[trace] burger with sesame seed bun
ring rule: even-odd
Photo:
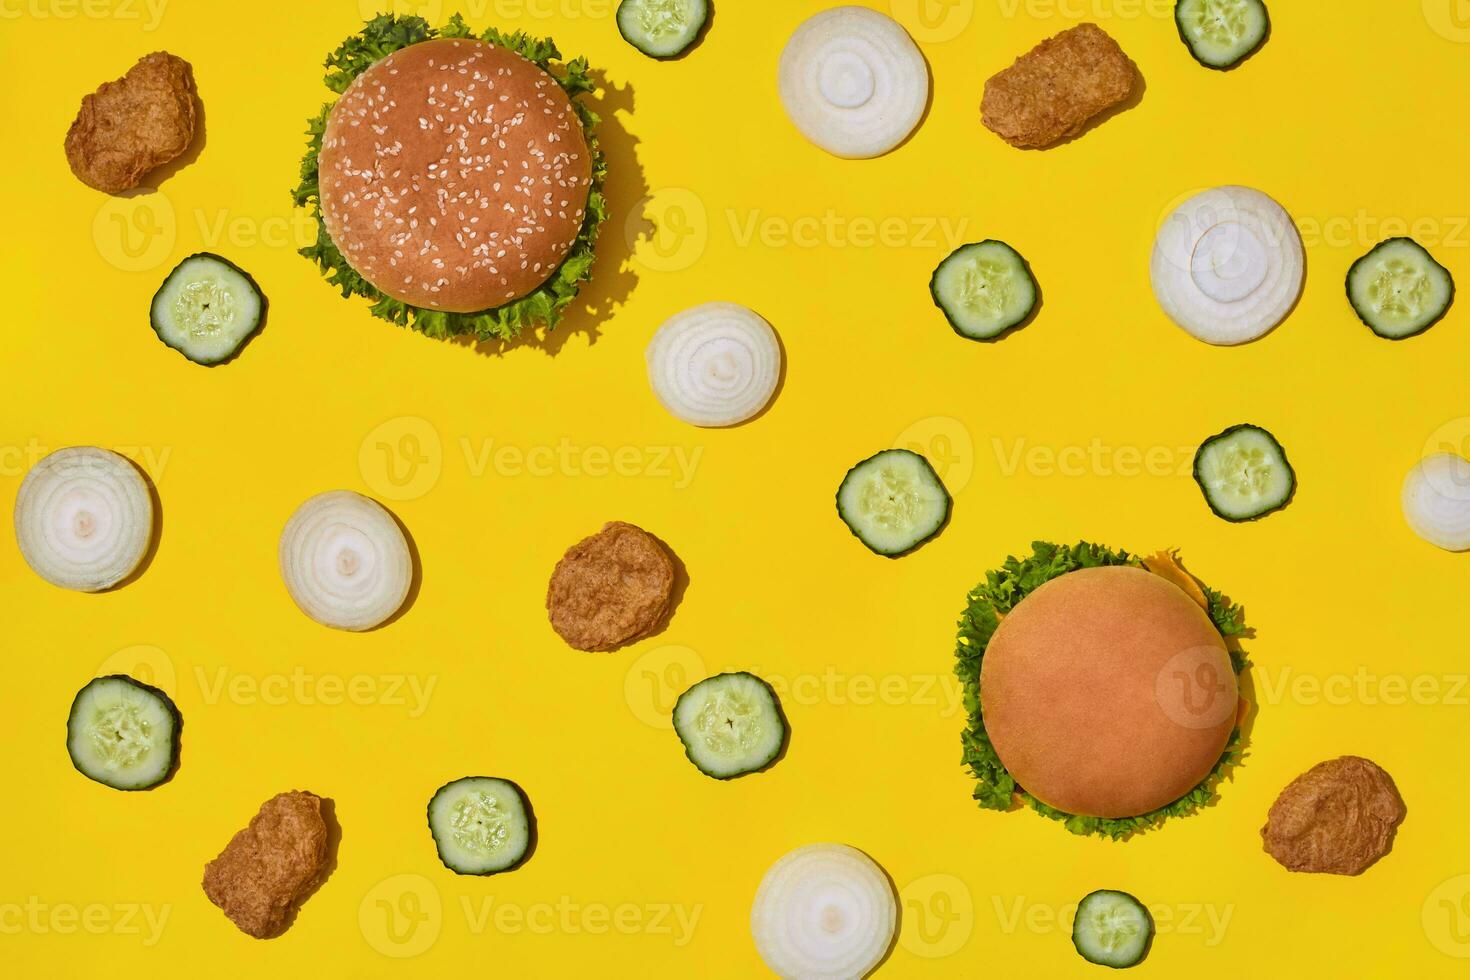
[[[346,295],[367,296],[375,315],[439,338],[467,335],[483,340],[508,340],[528,326],[554,327],[590,274],[597,231],[607,212],[601,189],[605,168],[592,129],[598,118],[575,98],[594,89],[584,58],[564,63],[552,41],[490,30],[476,36],[458,15],[437,31],[420,18],[381,15],[327,58],[327,85],[341,96],[309,124],[311,139],[294,199],[318,218],[318,241],[303,250]]]

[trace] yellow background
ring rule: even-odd
[[[319,61],[361,21],[355,2],[168,2],[156,19],[140,1],[2,0],[0,106],[6,129],[0,423],[5,507],[39,451],[80,443],[122,448],[153,473],[162,501],[162,543],[139,580],[109,595],[68,594],[31,574],[8,537],[0,551],[6,661],[0,704],[7,763],[0,852],[0,954],[12,975],[533,976],[750,976],[762,969],[747,932],[749,900],[769,863],[806,841],[843,840],[873,854],[904,892],[903,935],[882,976],[1089,975],[1054,916],[1093,887],[1125,888],[1158,908],[1160,934],[1138,976],[1449,976],[1470,951],[1466,656],[1462,614],[1470,566],[1415,539],[1398,512],[1399,481],[1428,445],[1463,445],[1470,336],[1465,301],[1426,336],[1397,344],[1373,338],[1344,303],[1345,268],[1379,238],[1414,230],[1463,284],[1470,282],[1464,95],[1470,56],[1470,12],[1458,1],[1273,3],[1274,36],[1240,71],[1219,75],[1191,61],[1161,0],[894,0],[933,68],[933,107],[913,140],[881,160],[838,161],[804,142],[780,111],[774,71],[784,38],[822,2],[721,2],[709,37],[682,62],[655,63],[619,40],[608,0],[479,0],[464,7],[473,23],[547,33],[603,70],[611,206],[589,304],[549,341],[478,353],[390,327],[326,287],[294,249],[307,229],[289,207],[307,119],[326,97]],[[1035,539],[1089,538],[1140,551],[1178,545],[1193,571],[1247,606],[1259,702],[1247,761],[1208,811],[1123,844],[1074,837],[1036,815],[977,810],[959,756],[951,642],[967,587]],[[1150,296],[1146,260],[1158,220],[1183,193],[1224,182],[1261,187],[1295,214],[1307,239],[1308,281],[1299,309],[1276,333],[1241,349],[1207,348],[1167,322]],[[277,532],[302,499],[338,486],[374,494],[401,516],[422,555],[422,592],[401,620],[365,636],[319,628],[292,607],[275,569]],[[151,194],[115,203],[71,178],[60,145],[81,95],[159,47],[191,60],[207,116],[202,150]],[[749,304],[782,336],[790,369],[769,413],[731,431],[697,431],[664,413],[645,382],[643,346],[664,317],[711,298]],[[1013,151],[979,125],[982,82],[1034,43],[1082,18],[1101,22],[1147,78],[1143,100],[1074,143],[1041,153]],[[612,518],[658,532],[688,565],[689,588],[666,632],[613,655],[572,652],[550,630],[542,607],[546,578],[562,550]],[[338,866],[284,937],[262,943],[241,935],[200,892],[201,869],[269,796],[295,787],[333,798],[342,829]],[[1359,879],[1289,875],[1261,852],[1258,830],[1277,791],[1311,764],[1346,752],[1370,756],[1392,772],[1410,809],[1392,854]],[[146,794],[113,793],[73,772],[62,745],[69,699],[96,671],[134,668],[170,688],[185,718],[182,770]],[[698,775],[660,719],[684,683],[725,668],[756,668],[782,686],[793,731],[789,754],[769,772],[725,784]],[[147,325],[148,298],[175,261],[201,248],[221,252],[253,272],[270,298],[269,323],[233,364],[196,368],[156,341]],[[929,450],[955,492],[954,520],[937,540],[900,562],[867,554],[833,514],[832,493],[850,463],[898,441]],[[535,803],[541,846],[523,869],[482,881],[438,866],[423,809],[437,785],[470,772],[514,777]],[[1030,259],[1046,297],[1036,322],[994,346],[957,339],[928,300],[927,276],[954,243],[1005,238]],[[1288,510],[1246,527],[1212,518],[1185,469],[1201,438],[1245,419],[1273,429],[1297,466],[1301,489]],[[417,707],[408,683],[435,686]],[[168,917],[153,936],[141,910]]]

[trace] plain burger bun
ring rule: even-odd
[[[553,274],[571,249],[582,225],[591,179],[591,160],[581,122],[566,93],[552,76],[518,54],[482,41],[439,39],[411,45],[372,65],[352,82],[330,112],[319,157],[320,208],[327,232],[352,267],[386,295],[421,308],[468,313],[498,307],[534,291]]]
[[[1205,611],[1177,586],[1143,569],[1119,566],[1076,570],[1040,586],[1003,618],[984,654],[979,682],[984,726],[1002,763],[1022,788],[1044,803],[1071,814],[1110,818],[1142,815],[1176,801],[1200,783],[1220,760],[1235,725],[1239,702],[1236,679],[1225,644]]]

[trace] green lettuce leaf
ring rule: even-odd
[[[1039,586],[1066,573],[1085,568],[1124,565],[1143,568],[1142,560],[1128,553],[1085,542],[1070,547],[1036,541],[1031,555],[1025,558],[1008,557],[1000,569],[988,572],[985,580],[972,590],[958,625],[955,672],[961,681],[968,722],[962,736],[962,761],[977,781],[972,795],[983,809],[1008,810],[1017,796],[1038,813],[1063,822],[1071,833],[1120,839],[1158,825],[1167,818],[1189,815],[1209,802],[1227,766],[1240,760],[1241,751],[1240,729],[1233,730],[1225,751],[1210,774],[1186,796],[1149,814],[1118,819],[1079,816],[1055,809],[1028,794],[1006,770],[987,735],[981,709],[979,680],[984,654],[1002,616]],[[1243,608],[1230,602],[1219,592],[1202,586],[1208,600],[1210,617],[1223,637],[1239,637],[1245,633]],[[1243,654],[1232,648],[1232,661],[1237,674],[1249,665]]]
[[[302,161],[299,184],[291,194],[295,205],[307,208],[317,227],[316,240],[299,252],[314,262],[344,297],[359,296],[371,300],[370,312],[375,316],[439,339],[470,335],[481,341],[510,340],[526,329],[542,325],[553,330],[591,275],[597,235],[609,215],[604,190],[607,168],[594,131],[600,118],[575,97],[597,90],[585,57],[558,64],[562,56],[551,38],[535,38],[523,32],[507,34],[491,28],[476,36],[457,13],[437,31],[420,17],[383,14],[366,23],[359,33],[346,39],[326,60],[326,87],[339,95],[369,66],[397,50],[436,37],[477,38],[516,52],[550,73],[569,96],[581,122],[592,161],[592,178],[583,224],[566,258],[546,282],[527,296],[495,308],[474,313],[451,313],[409,305],[382,293],[353,269],[332,241],[320,217],[318,160],[328,116],[334,103],[329,102],[307,123],[307,150]]]

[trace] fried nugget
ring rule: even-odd
[[[203,888],[206,894],[243,932],[257,938],[271,938],[283,932],[291,913],[321,881],[329,863],[328,831],[320,797],[306,791],[294,791],[277,795],[262,805],[247,827],[236,834],[222,852],[204,868]]]
[[[141,58],[121,79],[103,84],[95,93],[85,96],[65,139],[66,156],[74,174],[87,185],[108,193],[119,193],[138,185],[147,173],[183,154],[194,139],[196,122],[196,92],[190,63],[161,50]]]
[[[1398,825],[1406,814],[1405,805],[1388,773],[1365,758],[1346,756],[1318,764],[1289,783],[1272,806],[1262,833],[1265,850],[1289,871],[1358,875],[1389,851]]]
[[[671,605],[676,570],[670,553],[656,537],[630,523],[610,522],[599,532],[572,546],[554,568],[548,589],[547,606],[553,628],[573,648],[588,651],[608,651],[649,634],[660,625]]]
[[[1125,101],[1131,95],[1138,77],[1136,67],[1111,37],[1094,24],[1084,23],[1050,38],[986,82],[982,104],[982,123],[1011,145],[1021,148],[1043,148],[1078,135],[1094,117]]]

